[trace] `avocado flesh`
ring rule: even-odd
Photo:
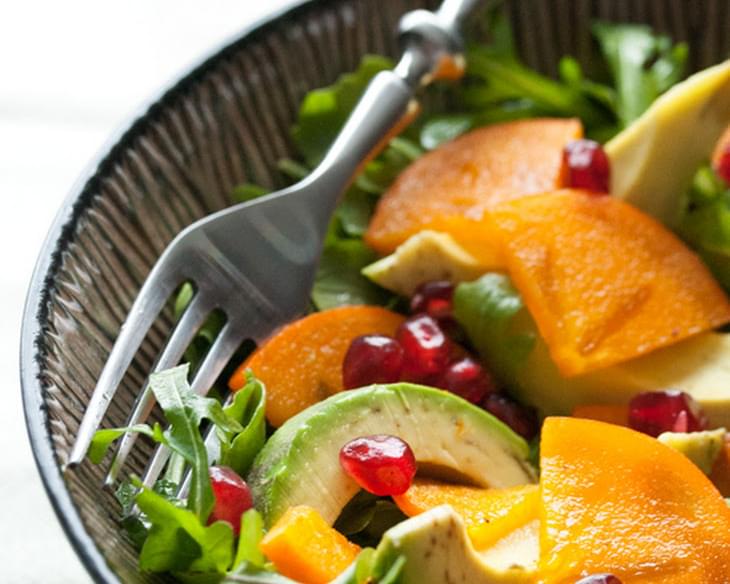
[[[698,167],[709,158],[715,145],[730,120],[730,60],[699,72],[673,87],[655,101],[643,115],[606,144],[605,149],[611,163],[611,193],[631,203],[670,227],[678,227],[685,204],[684,196]]]
[[[712,427],[730,427],[730,334],[706,332],[631,360],[587,374],[566,378],[561,375],[520,296],[504,274],[489,273],[476,282],[457,286],[454,298],[454,313],[494,375],[522,401],[537,407],[543,415],[570,415],[577,405],[603,404],[626,405],[638,392],[679,389],[693,396],[704,409]],[[492,297],[472,292],[488,281],[501,283],[490,288],[502,295]],[[493,308],[507,305],[517,307],[508,317]]]
[[[292,505],[308,505],[318,510],[329,524],[333,524],[346,504],[359,490],[358,484],[343,471],[339,463],[339,451],[344,444],[357,437],[376,434],[392,434],[409,443],[418,462],[453,469],[478,486],[505,487],[535,482],[535,474],[527,459],[529,452],[527,443],[492,415],[453,394],[437,389],[406,383],[377,385],[339,393],[307,409],[290,419],[273,434],[255,460],[248,479],[255,504],[269,527]]]
[[[487,269],[462,247],[448,234],[428,230],[424,230],[411,237],[391,254],[363,268],[362,274],[380,286],[404,296],[411,296],[420,283],[437,280],[447,280],[454,283],[471,280],[480,276]]]
[[[503,547],[495,552],[477,552],[469,539],[462,518],[449,506],[444,504],[396,525],[385,533],[375,553],[374,565],[383,572],[402,554],[406,559],[398,581],[402,584],[442,584],[448,582],[467,582],[471,584],[525,584],[534,580],[534,569],[521,564],[517,555],[527,553],[527,562],[535,565],[537,561],[537,529],[533,526],[525,527],[532,530],[530,534],[517,529],[513,540],[509,535],[495,545]]]
[[[711,473],[713,466],[723,447],[726,431],[725,427],[714,430],[683,433],[675,432],[665,432],[656,437],[661,442],[682,453],[707,475]]]

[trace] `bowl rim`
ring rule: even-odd
[[[25,422],[34,459],[47,495],[63,529],[74,550],[94,582],[120,584],[120,580],[87,530],[65,484],[63,473],[54,452],[41,378],[40,360],[42,349],[39,338],[48,318],[48,303],[55,276],[62,264],[62,253],[73,238],[78,222],[90,204],[100,178],[116,161],[127,145],[134,141],[157,115],[226,56],[282,22],[293,19],[317,6],[324,6],[336,3],[341,0],[290,0],[287,4],[262,16],[245,23],[238,32],[221,41],[187,66],[128,115],[99,149],[74,182],[56,214],[39,251],[25,298],[21,326],[19,359],[20,369],[20,382]]]

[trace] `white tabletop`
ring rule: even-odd
[[[182,72],[187,65],[250,22],[295,0],[209,0],[205,2],[186,0],[127,0],[113,3],[90,0],[66,0],[62,2],[28,0],[5,5],[0,23],[0,195],[6,206],[0,214],[0,246],[2,262],[0,277],[0,389],[5,399],[0,414],[0,581],[8,584],[59,583],[82,583],[91,581],[64,536],[43,489],[31,455],[23,419],[18,377],[18,341],[23,301],[35,258],[55,213],[78,174],[117,126],[139,105]]]

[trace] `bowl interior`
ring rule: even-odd
[[[104,467],[85,464],[63,477],[59,469],[66,459],[93,387],[132,301],[155,260],[177,232],[200,217],[231,204],[232,187],[247,181],[270,187],[282,186],[275,161],[293,154],[288,132],[302,97],[310,89],[330,83],[341,73],[354,69],[364,53],[398,54],[393,32],[400,15],[411,8],[437,5],[433,0],[313,0],[254,29],[204,63],[161,98],[122,137],[71,195],[42,253],[29,296],[23,335],[23,378],[27,416],[36,456],[51,497],[71,538],[96,580],[138,582],[161,579],[137,573],[136,553],[117,525],[119,507],[111,493],[101,489]],[[504,2],[523,60],[540,70],[554,75],[560,55],[571,54],[585,61],[591,54],[590,22],[594,19],[646,22],[676,39],[690,42],[691,69],[705,67],[730,53],[730,36],[722,31],[730,16],[730,5],[722,0],[693,1],[675,0],[515,0]],[[129,372],[107,415],[105,426],[123,426],[137,392],[172,321],[169,310],[161,316]],[[129,472],[142,473],[152,446],[140,440],[128,465]]]

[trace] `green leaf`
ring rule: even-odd
[[[499,379],[510,379],[515,369],[523,364],[533,349],[537,336],[536,328],[518,293],[507,276],[499,273],[489,273],[473,282],[459,284],[455,290],[453,303],[454,317],[464,328],[468,337]]]
[[[423,147],[428,150],[434,149],[442,144],[451,140],[472,129],[476,123],[476,115],[464,113],[462,114],[446,114],[434,116],[424,121],[420,134],[420,142]]]
[[[224,431],[237,432],[243,428],[225,414],[220,403],[213,399],[200,396],[193,392],[187,381],[188,364],[150,375],[150,387],[163,410],[170,426],[165,432],[165,437],[170,448],[184,458],[191,465],[191,482],[188,506],[202,521],[206,520],[213,506],[214,501],[209,479],[207,452],[199,428],[202,418],[208,419]]]
[[[232,468],[241,476],[245,476],[258,452],[263,447],[266,437],[265,404],[266,399],[264,385],[248,370],[246,374],[246,385],[236,393],[232,404],[224,409],[227,416],[239,422],[242,428],[239,432],[226,435],[221,443],[221,463]]]
[[[593,31],[613,77],[616,88],[616,109],[618,117],[623,127],[639,117],[658,96],[682,78],[688,55],[687,46],[683,44],[673,45],[668,37],[654,34],[648,26],[636,24],[616,24],[599,22],[594,24]]]
[[[161,433],[161,430],[157,424],[154,429],[146,424],[137,424],[132,426],[124,428],[115,428],[98,430],[94,435],[90,444],[88,452],[88,456],[92,463],[99,464],[103,459],[112,443],[126,433],[140,433],[156,439],[162,443],[164,440]]]
[[[270,189],[251,183],[243,183],[233,188],[232,195],[233,200],[239,203],[247,202],[265,195],[271,192]]]
[[[233,530],[228,523],[219,521],[205,527],[197,514],[187,509],[180,508],[137,481],[136,487],[141,489],[135,501],[151,524],[147,537],[140,553],[139,564],[141,570],[155,572],[173,571],[210,572],[224,574],[231,564],[233,556]]]
[[[324,248],[312,293],[312,300],[319,311],[339,306],[354,304],[368,304],[385,305],[393,296],[375,285],[361,274],[361,270],[376,259],[377,255],[360,240],[335,239],[328,242]]]
[[[244,513],[241,519],[241,525],[236,555],[233,564],[234,570],[245,563],[246,565],[261,568],[265,566],[266,560],[259,548],[259,544],[263,538],[264,534],[264,528],[263,519],[259,513],[255,509],[250,509]]]
[[[292,130],[292,135],[295,145],[309,167],[314,168],[323,157],[369,82],[378,72],[392,68],[392,61],[382,56],[366,55],[355,72],[343,75],[331,86],[312,91],[306,95],[300,108],[297,123]]]

